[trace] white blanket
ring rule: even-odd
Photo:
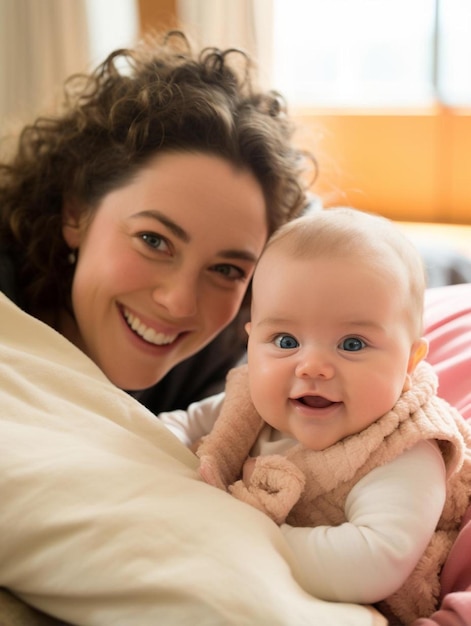
[[[92,361],[52,329],[19,310],[0,293],[0,583],[40,609],[74,624],[110,626],[205,625],[382,626],[387,622],[370,607],[326,603],[306,594],[294,560],[277,526],[260,512],[199,481],[195,471],[197,460],[151,413],[110,383]]]

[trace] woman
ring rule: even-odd
[[[0,169],[0,241],[3,254],[2,290],[25,310],[55,328],[92,358],[116,386],[133,391],[151,387],[177,364],[199,351],[236,317],[249,283],[254,264],[269,233],[301,210],[306,200],[298,178],[302,165],[300,155],[290,143],[291,128],[279,96],[258,91],[250,81],[248,60],[240,52],[209,49],[194,57],[182,33],[170,33],[161,47],[151,45],[112,54],[90,77],[74,77],[68,82],[65,110],[59,117],[42,118],[23,130],[15,159]],[[185,404],[194,398],[189,388],[164,401],[174,407],[175,397]],[[201,388],[211,382],[206,371]],[[165,407],[163,400],[152,408],[157,411]]]
[[[40,119],[23,131],[15,158],[0,168],[0,282],[0,492],[0,585],[40,609],[71,624],[212,624],[329,622],[330,607],[320,605],[297,585],[302,582],[280,533],[270,522],[223,498],[197,479],[195,457],[175,440],[162,424],[132,397],[144,391],[155,412],[204,395],[241,353],[237,318],[257,259],[270,232],[302,210],[306,199],[300,181],[304,161],[291,143],[291,127],[278,95],[258,91],[251,83],[248,60],[236,51],[207,50],[195,55],[181,33],[172,33],[160,44],[112,54],[91,76],[73,78],[68,84],[64,111],[59,116]],[[371,611],[354,608],[353,624],[371,623]],[[351,608],[334,607],[334,619],[337,624]],[[232,322],[232,328],[220,340],[215,337]],[[173,373],[183,360],[185,371]],[[204,360],[197,354],[206,345]],[[28,614],[23,623],[38,619]],[[252,554],[251,537],[258,553]]]

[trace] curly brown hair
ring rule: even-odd
[[[73,268],[67,261],[68,250],[62,235],[62,211],[65,201],[72,201],[84,211],[93,211],[107,193],[124,185],[159,151],[196,151],[217,155],[253,173],[264,191],[270,233],[302,211],[306,201],[301,175],[305,165],[303,155],[291,142],[293,128],[287,116],[284,102],[278,93],[257,91],[253,86],[250,60],[241,50],[208,48],[195,53],[184,33],[173,31],[140,43],[135,49],[121,49],[113,52],[90,74],[73,75],[65,84],[63,109],[55,116],[41,117],[22,130],[14,159],[0,165],[0,243],[14,256],[18,271],[19,288],[28,311],[44,309],[53,311],[69,305]]]

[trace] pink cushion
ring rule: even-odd
[[[426,360],[433,365],[439,379],[439,395],[457,408],[466,419],[471,419],[471,283],[454,285],[427,289],[424,321],[425,325],[425,335],[429,342],[429,353]]]

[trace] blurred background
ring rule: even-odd
[[[471,0],[235,0],[0,0],[0,131],[3,136],[13,132],[26,119],[46,110],[59,98],[63,79],[71,73],[92,68],[114,48],[131,45],[148,33],[174,27],[184,28],[199,44],[246,48],[257,59],[262,86],[279,89],[286,97],[299,128],[295,139],[314,153],[319,163],[319,174],[312,189],[325,205],[348,204],[402,221],[457,225],[471,225]],[[469,231],[463,244],[471,254]]]

